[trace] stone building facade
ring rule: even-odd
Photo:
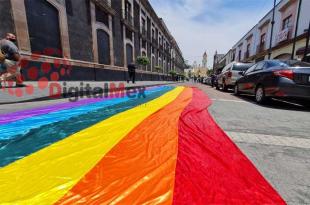
[[[148,0],[0,0],[0,37],[4,36],[8,32],[16,33],[17,43],[23,57],[29,61],[23,68],[23,77],[28,80],[27,70],[34,66],[39,67],[46,62],[61,62],[64,58],[71,64],[72,71],[70,76],[64,76],[59,80],[126,80],[126,68],[129,63],[134,62],[138,56],[147,56],[150,60],[150,65],[145,67],[138,67],[138,80],[164,80],[169,79],[169,71],[175,71],[179,73],[184,73],[185,63],[178,45],[162,19],[158,17]],[[38,58],[33,58],[33,54],[40,54]],[[58,67],[53,65],[51,72]],[[40,71],[40,75],[47,74]],[[51,50],[58,52],[46,52]]]

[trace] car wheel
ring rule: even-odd
[[[267,100],[268,99],[265,95],[265,91],[263,85],[262,87],[261,85],[257,87],[255,93],[255,99],[258,104],[264,104]]]
[[[225,81],[223,81],[222,88],[222,89],[225,93],[228,89],[227,85],[226,87]]]
[[[234,87],[234,94],[237,96],[241,95],[240,94],[239,90],[239,86],[237,83]]]

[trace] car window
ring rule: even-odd
[[[222,72],[222,73],[225,72],[231,68],[231,64],[230,64],[225,67],[224,68]]]
[[[233,66],[232,70],[237,71],[245,71],[249,69],[253,64],[237,64],[233,65]]]
[[[258,63],[254,71],[258,71],[263,69],[265,65],[265,62],[260,62],[262,63]]]
[[[267,64],[267,68],[276,67],[280,66],[285,67],[288,65],[278,60],[273,60],[275,61],[269,61]]]
[[[246,74],[248,74],[254,71],[257,65],[256,63],[255,65],[254,65],[248,69],[245,73]]]

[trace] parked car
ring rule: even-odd
[[[241,93],[245,93],[255,95],[255,99],[257,103],[265,103],[268,99],[273,98],[301,99],[310,100],[310,64],[305,62],[293,60],[288,61],[272,60],[266,60],[268,61],[263,61],[256,64],[247,70],[246,72],[240,73],[243,77],[238,80],[235,85],[234,91],[236,95]]]
[[[209,85],[213,84],[211,82],[211,77],[205,77],[203,80],[203,84]]]
[[[252,65],[253,67],[253,63],[243,63],[233,62],[224,67],[224,68],[221,73],[221,74],[218,75],[217,80],[217,85],[219,89],[220,87],[223,91],[227,91],[229,88],[233,89],[237,80],[242,77],[240,74],[241,71],[245,71],[251,67]]]

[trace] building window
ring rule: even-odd
[[[146,14],[144,10],[141,10],[142,15],[145,16],[146,16]]]
[[[282,30],[287,29],[291,26],[292,20],[292,15],[290,15],[290,16],[284,19],[283,22],[282,26]]]
[[[97,6],[96,7],[95,11],[96,15],[96,21],[104,24],[108,27],[109,27],[109,15]]]
[[[60,34],[59,15],[58,10],[52,5],[45,0],[25,0],[25,6],[27,19],[30,42],[32,52],[37,52],[45,55],[57,57],[62,57],[62,51]]]
[[[155,57],[153,55],[152,60],[152,70],[156,69],[155,68]]]
[[[104,64],[109,65],[110,63],[110,45],[109,34],[107,34],[104,30],[98,29],[97,31],[97,35],[98,53],[98,59],[100,64]]]
[[[144,40],[142,40],[142,48],[146,49],[146,41]]]
[[[130,2],[126,1],[125,4],[125,19],[131,22],[132,21],[131,14],[131,6]]]
[[[266,33],[265,33],[261,35],[260,43],[261,45],[265,45],[266,39]]]
[[[146,21],[143,17],[142,20],[142,31],[146,31]]]
[[[126,53],[127,61],[127,65],[131,63],[133,63],[133,48],[130,44],[126,44]]]
[[[130,31],[130,30],[126,28],[126,38],[130,40],[132,40],[133,34],[132,36],[132,31]]]

